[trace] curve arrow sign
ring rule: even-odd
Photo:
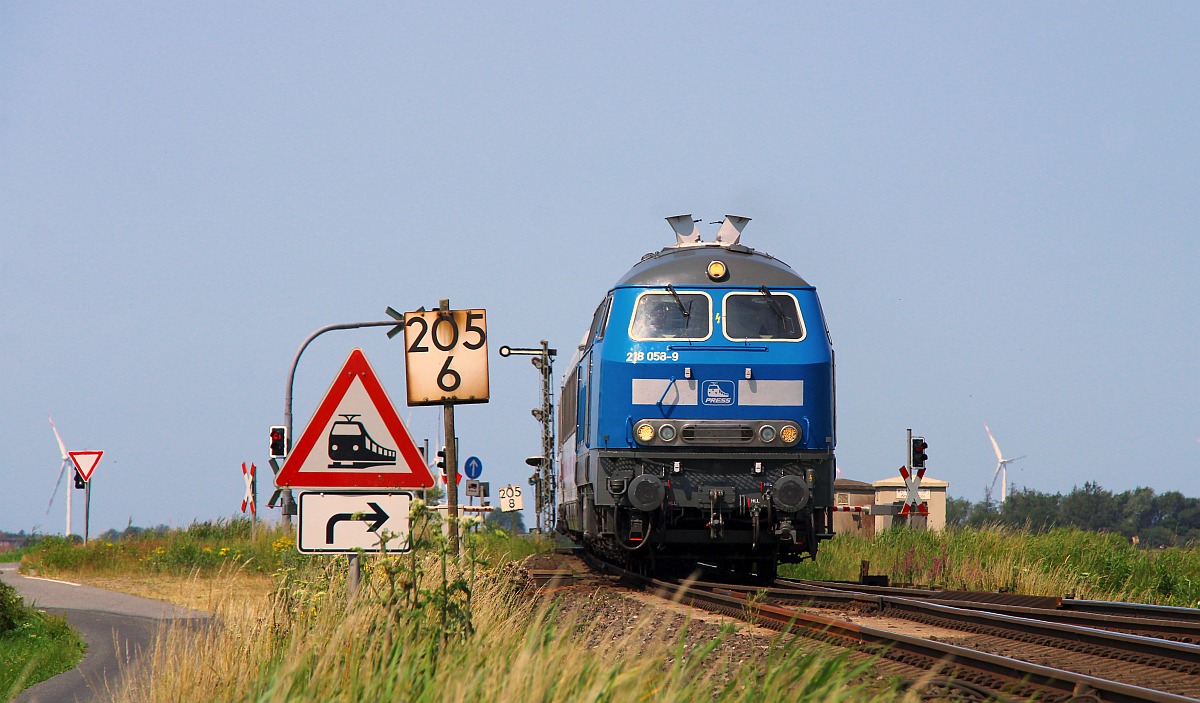
[[[298,513],[297,548],[302,553],[352,554],[360,550],[377,552],[381,549],[389,553],[402,553],[410,551],[410,516],[414,495],[410,492],[367,492],[327,490],[299,492],[297,504]]]
[[[334,544],[334,531],[337,524],[344,521],[356,521],[373,522],[367,529],[372,532],[376,532],[391,517],[375,502],[368,502],[368,506],[374,511],[370,513],[340,513],[332,516],[328,521],[326,527],[326,544]]]

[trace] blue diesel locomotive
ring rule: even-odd
[[[602,557],[648,573],[707,566],[739,575],[773,579],[778,564],[815,557],[820,540],[831,537],[835,460],[834,355],[816,290],[783,262],[738,243],[749,218],[726,216],[713,242],[704,242],[690,215],[667,218],[676,232],[676,244],[645,256],[606,295],[566,372],[559,405],[557,529]]]

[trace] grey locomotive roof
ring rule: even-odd
[[[727,266],[728,278],[715,285],[756,288],[764,285],[770,287],[809,287],[808,283],[786,264],[766,254],[738,244],[723,246],[717,243],[705,243],[699,246],[671,247],[645,255],[615,286],[664,286],[669,283],[678,286],[697,286],[714,285],[707,275],[707,265],[714,260],[721,260]]]

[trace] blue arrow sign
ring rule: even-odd
[[[464,465],[464,471],[468,479],[474,480],[479,478],[482,472],[482,461],[477,457],[472,456],[467,459]]]

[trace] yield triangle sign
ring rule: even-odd
[[[90,480],[91,475],[103,456],[103,451],[92,451],[72,451],[68,453],[78,471],[85,482]]]
[[[434,486],[434,479],[361,349],[353,349],[274,480],[279,488],[426,488]]]

